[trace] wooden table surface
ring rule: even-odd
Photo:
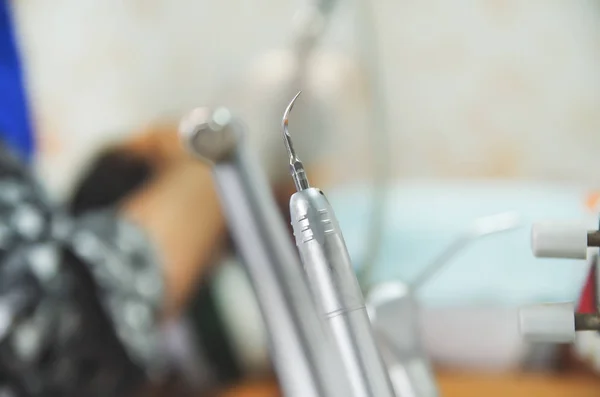
[[[508,397],[600,397],[600,375],[573,372],[560,375],[542,374],[472,374],[447,371],[439,371],[438,378],[442,397]],[[263,382],[250,385],[241,386],[224,393],[220,397],[281,397],[275,385],[270,382]]]
[[[491,375],[444,372],[439,374],[438,378],[443,396],[448,397],[479,397],[484,396],[493,397],[497,396],[526,397],[585,397],[600,396],[600,376],[581,373],[569,373],[561,375],[543,374],[517,374]]]

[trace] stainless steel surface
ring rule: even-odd
[[[321,190],[309,187],[304,168],[294,151],[291,137],[288,130],[290,112],[300,93],[297,93],[284,112],[282,124],[284,139],[290,158],[290,172],[296,184],[297,192],[290,198],[290,212],[295,238],[309,283],[318,306],[330,326],[348,376],[354,397],[393,397],[394,393],[387,370],[376,344],[361,289],[353,269],[344,239],[333,209]]]
[[[322,192],[315,188],[309,188],[295,193],[290,200],[291,218],[297,245],[311,287],[317,303],[329,324],[342,357],[355,397],[390,397],[394,395],[388,372],[376,344],[362,293],[352,266],[340,228],[332,208]]]
[[[230,117],[226,123],[214,123],[216,113],[208,111],[196,111],[193,118],[182,122],[182,133],[190,148],[200,156],[216,154],[209,160],[214,162],[214,174],[224,211],[236,244],[253,285],[269,335],[272,359],[286,397],[349,397],[351,393],[330,333],[318,313],[299,262],[295,253],[283,220],[279,213],[264,174],[250,153],[246,151],[244,145],[232,144],[240,141],[242,132],[236,120]],[[204,135],[215,137],[207,141],[195,139]],[[232,140],[224,137],[237,136]],[[197,116],[204,113],[204,119]],[[221,134],[223,139],[216,139]]]
[[[418,290],[434,277],[460,253],[473,242],[482,237],[514,229],[519,225],[519,215],[513,212],[506,212],[476,219],[445,249],[430,262],[411,285],[396,281],[375,285],[368,294],[367,303],[380,348],[387,364],[392,382],[397,393],[403,397],[435,397],[439,395],[433,370],[430,365],[420,334],[419,314],[420,310],[417,298]]]
[[[224,108],[219,108],[215,110],[204,108],[196,108],[185,117],[181,121],[179,129],[182,141],[191,153],[205,161],[213,163],[226,159],[233,154],[241,138],[240,134],[236,130],[233,126],[234,121],[232,115],[228,109]]]
[[[421,325],[419,321],[419,306],[409,286],[397,281],[375,285],[367,297],[367,304],[376,335],[376,339],[388,368],[391,380],[397,395],[404,397],[437,397],[439,393],[434,372],[430,364],[420,335]]]

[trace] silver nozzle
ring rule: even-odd
[[[193,110],[181,120],[179,128],[180,137],[183,143],[191,153],[205,161],[216,163],[224,160],[232,154],[240,140],[241,134],[236,120],[228,109],[222,107],[217,109],[201,108],[197,108]]]

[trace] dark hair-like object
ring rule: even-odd
[[[113,207],[154,177],[155,170],[148,160],[123,148],[113,148],[102,153],[95,159],[76,187],[74,194],[68,206],[69,212],[74,215]],[[213,296],[211,282],[206,282],[199,286],[199,290],[192,302],[188,312],[194,326],[197,342],[202,345],[202,349],[211,363],[214,371],[220,381],[227,383],[237,380],[241,375],[241,371],[237,362],[222,319]]]
[[[89,211],[107,208],[115,205],[152,178],[154,171],[151,165],[144,159],[124,149],[111,149],[98,156],[80,181],[68,206],[71,213],[77,215]]]

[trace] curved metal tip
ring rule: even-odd
[[[288,105],[284,113],[282,122],[283,138],[289,156],[290,172],[293,178],[298,191],[306,189],[310,187],[307,177],[306,177],[303,164],[297,156],[294,149],[291,137],[288,129],[289,119],[289,115],[297,99],[302,91],[299,91],[294,97]]]
[[[297,99],[303,91],[299,91],[293,98],[288,105],[283,115],[282,124],[283,136],[286,148],[291,159],[296,156],[293,146],[291,138],[288,127],[289,123],[289,116]]]
[[[300,90],[293,98],[290,102],[285,110],[282,121],[282,125],[284,129],[284,134],[289,135],[287,132],[289,119],[289,114],[290,114],[297,99],[300,95],[303,92]]]

